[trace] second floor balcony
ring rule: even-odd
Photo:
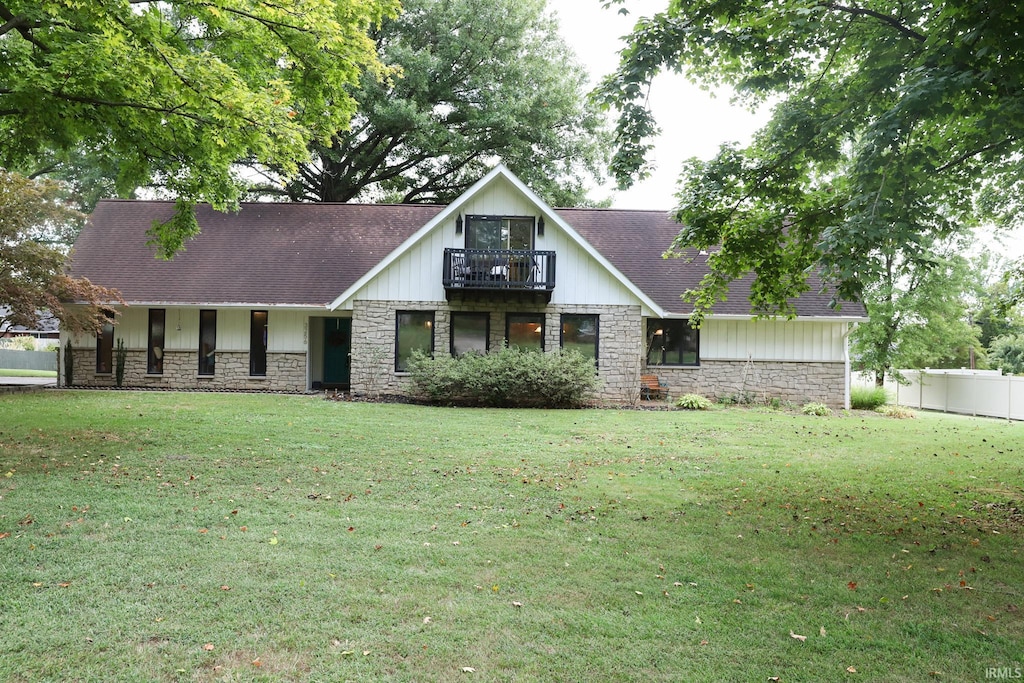
[[[549,300],[555,285],[555,251],[483,249],[444,249],[443,284],[449,296],[457,292],[516,292],[538,294]]]

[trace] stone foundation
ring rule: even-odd
[[[306,354],[267,352],[267,377],[254,377],[249,375],[249,352],[217,352],[215,358],[215,374],[211,376],[198,376],[198,351],[165,351],[162,374],[147,374],[147,351],[134,349],[127,352],[123,386],[149,388],[270,391],[302,392],[306,390]],[[73,349],[74,365],[73,386],[90,387],[111,387],[116,385],[116,374],[96,374],[95,369],[95,349]],[[61,367],[59,382],[64,385],[64,373]]]
[[[734,397],[740,400],[762,402],[772,399],[796,403],[821,402],[835,408],[843,408],[845,403],[845,363],[765,361],[726,361],[702,360],[699,367],[649,367],[644,371],[658,375],[661,382],[669,386],[670,397],[677,398],[684,393],[697,393],[715,399]]]

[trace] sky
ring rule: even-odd
[[[730,104],[727,92],[715,97],[691,84],[681,74],[661,74],[653,83],[649,102],[662,133],[654,142],[655,147],[650,158],[657,168],[650,178],[623,192],[616,192],[611,182],[593,192],[595,200],[611,196],[613,208],[671,210],[675,204],[673,197],[682,162],[692,157],[711,159],[723,142],[735,141],[745,145],[756,130],[768,120],[767,110],[754,114],[741,107]],[[618,52],[624,44],[620,37],[628,34],[639,17],[651,15],[667,7],[667,0],[626,0],[629,16],[619,15],[617,8],[603,9],[600,0],[549,0],[548,5],[558,16],[562,35],[591,75],[591,86],[596,85],[602,77],[614,71],[618,63]]]

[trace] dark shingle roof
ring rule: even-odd
[[[71,275],[88,277],[93,282],[117,289],[131,303],[327,305],[444,208],[431,205],[391,205],[244,203],[237,214],[220,213],[203,204],[196,209],[202,234],[186,244],[186,250],[169,261],[155,260],[153,249],[146,245],[146,232],[154,221],[166,221],[174,211],[174,202],[101,200],[74,247]]]
[[[690,314],[693,305],[681,301],[682,292],[697,287],[706,272],[706,256],[693,249],[686,250],[683,258],[663,259],[662,255],[671,245],[681,227],[667,212],[657,211],[604,209],[558,209],[557,213],[610,262],[663,309],[674,314]],[[795,305],[800,316],[858,317],[865,315],[863,305],[847,303],[838,311],[829,308],[830,294],[818,292],[820,281],[813,276],[809,282],[812,289],[799,297]],[[714,313],[724,315],[751,315],[749,296],[753,275],[731,282],[728,299],[715,305]]]
[[[204,304],[327,305],[445,208],[437,205],[389,205],[244,203],[236,214],[219,213],[204,205],[196,209],[202,233],[171,261],[156,260],[145,233],[154,221],[166,221],[174,211],[174,202],[105,200],[98,204],[74,249],[71,273],[119,290],[128,303]],[[685,290],[696,286],[705,272],[704,257],[691,250],[694,260],[661,258],[680,229],[666,212],[604,209],[556,209],[560,217],[664,310],[679,315],[693,310],[679,298]],[[858,304],[846,304],[840,312],[828,309],[829,295],[816,293],[816,284],[796,302],[799,316],[862,316],[865,310]],[[749,315],[749,277],[733,283],[728,300],[715,306],[714,313]]]

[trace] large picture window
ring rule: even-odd
[[[165,309],[149,309],[147,364],[147,374],[162,374],[165,348]]]
[[[451,320],[451,336],[450,351],[453,356],[460,356],[468,352],[473,352],[486,355],[489,349],[489,313],[452,313]]]
[[[213,375],[215,371],[216,329],[217,316],[215,310],[199,310],[199,342],[198,375]]]
[[[566,350],[572,349],[577,351],[586,357],[592,358],[597,366],[599,354],[599,316],[591,314],[562,314],[561,319],[561,347]]]
[[[414,351],[419,350],[426,354],[432,354],[434,347],[434,311],[398,311],[396,317],[396,352],[395,369],[399,372],[406,372],[408,368],[408,362]]]
[[[647,324],[647,366],[663,365],[692,366],[699,365],[699,331],[689,325],[689,321],[684,319],[648,319]]]
[[[113,321],[108,319],[103,325],[97,337],[96,358],[96,373],[101,374],[112,373],[113,357],[114,329]]]
[[[502,249],[533,250],[534,217],[510,217],[469,215],[467,219],[466,228],[466,249]]]
[[[250,333],[250,376],[267,376],[268,325],[268,311],[252,310],[251,314]]]
[[[544,313],[511,313],[506,316],[506,328],[505,337],[508,347],[518,347],[522,349],[544,351]]]

